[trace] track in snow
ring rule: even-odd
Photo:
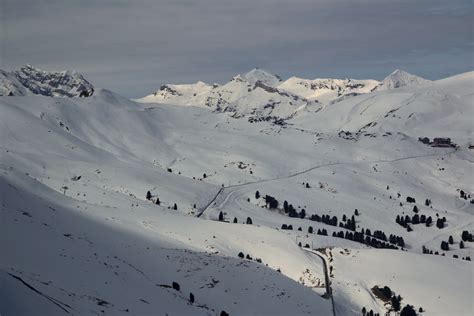
[[[326,291],[325,298],[327,298],[331,300],[333,316],[336,316],[336,312],[335,307],[330,280],[329,274],[328,271],[326,259],[321,255],[315,251],[303,248],[301,248],[308,252],[319,257],[322,260],[323,264],[323,268],[325,277]]]
[[[396,162],[413,159],[436,156],[446,156],[453,153],[458,149],[455,149],[449,152],[438,154],[431,154],[415,156],[411,156],[394,159],[376,160],[371,161],[351,162],[337,162],[329,163],[311,167],[302,171],[291,174],[286,176],[282,176],[268,179],[264,179],[243,183],[233,185],[223,186],[219,189],[215,195],[201,210],[195,217],[201,217],[203,213],[211,207],[222,193],[227,189],[230,189],[260,183],[275,181],[285,179],[289,179],[309,172],[320,168],[339,165],[351,165],[364,164],[381,163]],[[218,206],[221,207],[228,201],[228,198],[226,197],[223,202]],[[232,192],[234,191],[229,191],[228,195]]]

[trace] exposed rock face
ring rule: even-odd
[[[81,75],[72,71],[50,72],[41,70],[30,65],[25,65],[19,69],[11,72],[0,70],[0,95],[7,96],[12,96],[39,95],[55,97],[90,97],[94,92],[94,86]]]

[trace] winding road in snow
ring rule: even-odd
[[[323,164],[311,167],[302,171],[301,171],[284,176],[247,182],[231,185],[221,187],[210,201],[204,206],[200,210],[196,217],[200,217],[210,208],[215,206],[221,208],[226,204],[229,199],[228,197],[234,191],[230,189],[232,189],[246,186],[261,183],[276,181],[284,179],[289,179],[312,171],[317,169],[331,166],[344,165],[357,165],[364,164],[383,163],[396,162],[427,157],[440,156],[447,156],[455,152],[456,152],[457,149],[447,152],[443,153],[428,154],[424,155],[403,157],[394,159],[386,159],[366,161],[348,162],[335,162]],[[215,202],[224,192],[227,194],[223,201],[217,206]]]
[[[336,316],[336,313],[334,301],[332,292],[331,283],[329,275],[328,270],[326,259],[325,257],[318,253],[314,250],[307,249],[305,248],[301,248],[308,252],[319,257],[322,261],[325,278],[326,291],[325,298],[327,298],[331,300],[333,316]]]

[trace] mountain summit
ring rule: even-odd
[[[256,82],[260,82],[266,85],[271,87],[275,87],[281,83],[281,81],[282,81],[280,77],[257,67],[242,75],[240,75],[243,79],[251,84],[255,84]]]
[[[85,79],[82,75],[72,71],[51,72],[38,69],[28,64],[19,69],[11,72],[0,70],[0,96],[22,96],[34,94],[46,96],[59,97],[86,97],[91,96],[94,92],[94,88],[92,84]]]
[[[400,69],[396,69],[382,81],[379,87],[377,87],[377,90],[383,90],[394,89],[406,86],[413,85],[417,85],[429,83],[430,81],[418,76],[409,73]]]

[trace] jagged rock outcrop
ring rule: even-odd
[[[85,79],[82,75],[72,71],[68,71],[54,72],[44,71],[27,64],[19,69],[9,72],[0,69],[0,96],[13,96],[38,95],[57,97],[88,97],[94,94],[94,88],[92,84]]]

